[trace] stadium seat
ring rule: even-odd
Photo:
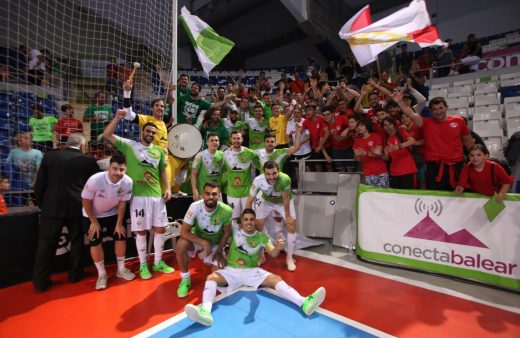
[[[445,98],[448,97],[448,88],[438,88],[434,89],[430,89],[429,93],[429,97],[431,98],[436,97],[441,97]]]
[[[476,87],[474,93],[476,95],[490,93],[497,93],[498,91],[498,85],[495,81],[491,81],[489,82],[476,84]]]
[[[474,80],[472,79],[468,80],[457,81],[453,82],[452,86],[454,87],[458,86],[462,86],[469,85],[473,86],[474,82]]]
[[[506,133],[508,138],[510,138],[515,132],[519,132],[520,130],[520,116],[518,117],[511,117],[506,119]]]
[[[514,78],[505,80],[501,80],[501,87],[517,86],[520,85],[520,77],[518,78]]]
[[[520,115],[520,102],[511,102],[513,103],[509,103],[505,104],[505,114],[506,118],[513,117],[519,117]]]
[[[473,94],[473,86],[471,85],[460,85],[449,88],[448,89],[448,97],[453,97],[472,96]]]
[[[479,134],[482,138],[484,142],[490,153],[490,157],[495,158],[502,159],[504,158],[503,151],[503,137],[501,136],[489,137],[483,137],[483,136]]]
[[[510,103],[520,103],[520,96],[517,96],[513,97],[508,97],[504,99],[504,102],[505,104]]]
[[[500,75],[500,80],[508,80],[518,78],[520,78],[520,72],[514,72],[516,73],[512,73],[504,74]]]
[[[473,130],[478,134],[483,137],[496,137],[498,136],[503,137],[503,131],[501,127],[501,121],[499,120],[487,120],[481,121],[483,120],[479,121],[474,121],[473,124]]]
[[[448,106],[450,109],[461,108],[468,108],[469,106],[469,97],[454,97],[452,98],[448,98],[447,101]]]
[[[488,106],[478,106],[474,107],[473,120],[483,120],[496,119],[501,120],[502,118],[502,110],[501,110],[499,105],[492,105]]]
[[[487,94],[475,95],[474,100],[474,105],[477,106],[496,105],[500,104],[500,101],[497,95],[498,94]]]

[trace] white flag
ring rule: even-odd
[[[228,54],[235,44],[226,38],[219,35],[205,22],[198,17],[192,14],[184,7],[182,7],[180,16],[181,22],[187,33],[193,45],[206,76],[209,76],[209,72],[217,65],[221,62],[224,57]]]

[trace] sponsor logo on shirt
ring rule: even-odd
[[[368,146],[372,147],[373,145],[374,147],[374,142],[373,141],[369,141],[368,144]]]
[[[454,128],[458,127],[458,123],[454,122],[452,122],[448,125],[452,128]]]

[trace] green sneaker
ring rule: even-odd
[[[322,303],[324,300],[326,295],[326,291],[324,287],[320,287],[313,293],[309,296],[306,297],[304,302],[302,306],[301,307],[302,311],[308,316],[312,315],[315,311]]]
[[[183,278],[180,283],[177,292],[177,294],[179,298],[183,298],[187,296],[190,288],[191,286],[191,280],[188,278]]]
[[[145,279],[150,279],[152,276],[148,268],[148,267],[147,263],[141,263],[139,272],[141,279],[147,280]]]
[[[189,318],[193,321],[205,326],[211,326],[213,323],[213,318],[210,312],[206,310],[200,306],[196,306],[192,304],[188,304],[185,308],[185,312],[188,317]]]
[[[152,268],[152,270],[158,272],[167,273],[169,274],[174,272],[175,270],[175,269],[169,266],[162,260],[156,265],[155,263]]]

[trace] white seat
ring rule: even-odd
[[[515,86],[520,85],[520,77],[516,77],[518,78],[513,78],[505,80],[501,80],[501,88],[512,86]]]
[[[450,83],[441,83],[437,84],[432,84],[430,87],[430,89],[437,89],[446,88],[450,87]]]
[[[469,107],[469,98],[467,97],[455,97],[451,98],[448,98],[447,101],[448,106],[450,109],[461,108],[465,108]]]
[[[480,83],[476,84],[475,90],[474,93],[476,95],[488,93],[497,93],[498,91],[498,83],[494,81],[489,81],[491,82]]]
[[[480,135],[482,138],[488,149],[490,153],[490,157],[493,158],[504,159],[503,150],[503,137],[501,136],[489,137],[482,137],[482,135]]]
[[[499,120],[487,120],[485,121],[474,121],[473,124],[473,130],[478,134],[483,137],[494,137],[498,136],[503,137],[503,131],[501,127],[501,124]]]
[[[473,96],[473,86],[471,85],[458,85],[460,86],[456,86],[449,88],[448,89],[448,97]]]
[[[429,96],[430,98],[437,97],[441,97],[445,98],[448,97],[448,88],[439,88],[435,89],[431,89],[429,92]]]
[[[453,87],[467,85],[471,85],[471,87],[474,83],[474,80],[472,79],[470,80],[457,81],[453,82]]]
[[[506,119],[506,131],[508,138],[512,136],[515,132],[519,132],[520,130],[520,116],[516,117],[511,117]]]
[[[498,98],[497,94],[482,94],[480,95],[476,95],[474,98],[474,104],[475,106],[492,105],[496,105],[500,104],[499,98]]]
[[[500,75],[500,80],[505,80],[517,78],[520,78],[520,72],[514,72],[516,73],[512,73],[504,74]]]
[[[496,120],[501,121],[502,119],[501,112],[497,111],[478,111],[477,113],[476,109],[473,115],[473,122],[477,121]]]
[[[512,103],[516,102],[520,103],[520,96],[517,96],[513,97],[508,97],[504,98],[504,104]]]
[[[467,108],[467,107],[465,108],[460,108],[452,109],[448,109],[446,113],[451,116],[458,116],[465,117],[466,119],[470,117],[470,109],[472,108]]]
[[[509,103],[505,104],[505,114],[506,118],[512,117],[516,117],[520,116],[520,102],[515,102],[513,103]]]
[[[501,112],[502,111],[500,105],[489,105],[485,106],[478,106],[474,108],[474,112],[477,113],[478,113],[485,112],[483,113],[490,112]]]

